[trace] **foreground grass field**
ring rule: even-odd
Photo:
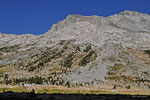
[[[150,90],[146,89],[120,89],[122,88],[118,89],[113,89],[115,90],[108,88],[90,88],[92,87],[88,88],[87,87],[77,88],[70,88],[58,86],[39,86],[41,85],[37,86],[30,87],[14,86],[2,86],[1,84],[0,89],[0,93],[11,91],[14,92],[31,92],[33,88],[35,91],[35,93],[41,93],[56,94],[120,94],[135,95],[150,95]]]
[[[80,90],[66,89],[41,89],[39,90],[35,90],[35,93],[41,93],[56,94],[60,94],[58,93],[63,94],[115,94],[112,92],[97,90]],[[15,92],[30,92],[33,90],[24,89],[18,88],[20,89],[14,88],[0,88],[0,93],[3,93],[5,91],[6,92],[10,91]]]

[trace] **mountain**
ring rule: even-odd
[[[54,24],[50,30],[44,34],[40,35],[34,35],[28,34],[22,35],[6,34],[0,33],[0,84],[29,84],[33,83],[38,84],[44,84],[61,85],[70,87],[77,86],[89,86],[100,87],[106,84],[111,85],[116,85],[121,87],[125,87],[129,85],[133,87],[137,87],[150,88],[150,79],[149,81],[150,72],[150,15],[134,11],[125,11],[111,16],[105,17],[93,15],[94,16],[68,15],[64,20]]]

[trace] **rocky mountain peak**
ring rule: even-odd
[[[137,16],[144,15],[144,16],[149,14],[140,13],[142,12],[132,11],[126,10],[124,11],[119,13],[119,15],[123,15],[132,16]]]
[[[107,17],[95,16],[97,15],[90,16],[72,15],[68,15],[64,20],[57,23],[53,25],[51,29],[46,33],[42,35],[20,35],[0,34],[0,82],[5,83],[4,77],[2,77],[4,73],[8,73],[9,81],[11,84],[16,78],[25,80],[30,83],[30,81],[38,76],[42,77],[42,79],[48,84],[67,85],[65,84],[78,85],[88,85],[92,86],[99,85],[104,82],[108,82],[110,84],[120,84],[122,85],[127,84],[134,85],[136,86],[139,81],[139,86],[148,86],[149,83],[143,83],[140,81],[150,82],[149,78],[150,72],[150,65],[149,61],[150,51],[150,16],[145,14],[140,13],[135,11],[126,11]],[[23,81],[19,81],[20,83]],[[15,83],[19,84],[18,82]]]

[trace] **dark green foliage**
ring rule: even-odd
[[[124,68],[122,64],[115,64],[112,66],[108,67],[108,71],[107,74],[108,76],[104,78],[111,80],[119,81],[121,79],[125,79],[126,77],[127,76],[123,76],[123,77],[118,74],[124,69],[122,68]]]
[[[90,53],[84,57],[79,63],[80,66],[83,66],[92,61],[97,57],[96,52],[92,50],[93,51],[88,52]],[[94,55],[94,58],[91,57]]]
[[[150,50],[144,50],[145,54],[148,54],[150,57]]]
[[[3,76],[4,80],[4,84],[6,84],[7,86],[8,82],[8,74],[4,74]]]
[[[42,51],[41,55],[35,55],[38,56],[38,57],[39,58],[34,61],[28,64],[27,70],[30,71],[30,72],[35,70],[35,69],[44,67],[45,64],[49,62],[53,59],[55,59],[61,56],[64,51],[63,49],[57,50],[59,49],[50,50],[52,49],[48,48],[44,51]]]
[[[115,85],[114,84],[113,89],[116,89],[118,87]]]
[[[59,44],[62,45],[65,43],[65,40],[61,40]]]
[[[67,49],[68,48],[67,45],[64,45],[63,49]]]
[[[46,78],[43,78],[39,76],[35,76],[35,77],[26,78],[22,78],[8,79],[10,80],[6,79],[8,80],[4,83],[3,81],[3,84],[8,84],[6,85],[10,84],[17,85],[23,84],[21,85],[28,84],[40,84],[40,85],[44,83],[48,84],[57,85],[64,85],[70,87],[70,82],[68,85],[68,82],[63,82],[65,81],[61,78],[56,76],[50,76]],[[1,81],[0,83],[2,83]]]
[[[22,83],[25,84],[23,83],[34,84],[32,83],[37,84],[42,84],[44,79],[44,78],[37,76],[33,77],[32,77],[28,79],[26,78],[19,78],[8,80],[8,84],[14,84],[14,85]]]
[[[0,52],[0,61],[2,58],[3,54]]]
[[[108,80],[120,81],[121,77],[119,76],[106,76],[105,79]]]
[[[66,57],[62,64],[62,66],[69,67],[71,67],[72,66],[73,54],[69,54],[71,55],[68,55],[68,57]]]
[[[37,68],[34,66],[30,66],[28,69],[29,72],[31,72],[35,70]]]
[[[117,82],[118,81],[122,81],[130,83],[144,82],[148,82],[148,80],[142,79],[140,77],[136,76],[129,76],[125,74],[121,74],[125,72],[126,72],[125,67],[121,64],[115,64],[112,66],[108,67],[107,77],[106,75],[105,79],[107,80],[116,81]],[[144,72],[144,74],[148,74],[146,73]]]
[[[71,41],[68,41],[64,44],[63,49],[68,49],[68,45],[69,45]]]
[[[70,87],[70,82],[68,81],[67,80],[66,85],[69,89]]]
[[[91,46],[89,45],[85,48],[84,52],[89,52],[87,51],[91,50]]]
[[[0,51],[2,52],[6,52],[17,51],[15,50],[19,49],[19,45],[15,45],[13,46],[9,46],[0,48]]]
[[[120,74],[123,70],[123,68],[124,68],[122,64],[115,64],[112,66],[108,67],[108,70],[107,75],[109,75],[104,78],[106,79],[116,81],[120,81],[122,78],[123,80],[130,79],[125,76]]]
[[[149,75],[149,73],[145,71],[143,72],[145,75]]]
[[[35,94],[35,90],[33,88],[31,92],[33,94]]]
[[[79,46],[78,46],[75,51],[79,51],[80,52],[81,51]]]
[[[63,49],[61,50],[56,49],[52,50],[50,49],[45,50],[42,54],[41,54],[39,58],[36,62],[40,61],[44,63],[50,62],[51,60],[61,56],[64,51]]]
[[[150,80],[148,79],[141,78],[136,81],[138,82],[142,82],[142,83],[146,82],[150,82]]]
[[[116,74],[112,71],[109,71],[108,70],[107,75],[113,75]]]
[[[44,66],[44,62],[40,62],[37,66],[39,68],[43,66]]]
[[[115,65],[110,67],[110,69],[113,71],[117,71],[122,69],[123,67],[123,65],[121,64],[114,64]]]
[[[43,82],[43,78],[38,76],[34,76],[36,77],[33,77],[29,79],[31,82],[32,83],[38,84],[42,84]]]
[[[128,85],[127,84],[126,89],[130,89],[131,87],[132,86]]]

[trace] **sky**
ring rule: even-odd
[[[14,34],[34,34],[36,35],[43,34],[49,30],[53,24],[55,24],[59,21],[65,19],[67,15],[72,14],[78,14],[86,16],[94,15],[103,16],[108,16],[121,12],[125,10],[131,10],[140,12],[150,14],[150,0],[0,0],[0,31],[1,33]]]

